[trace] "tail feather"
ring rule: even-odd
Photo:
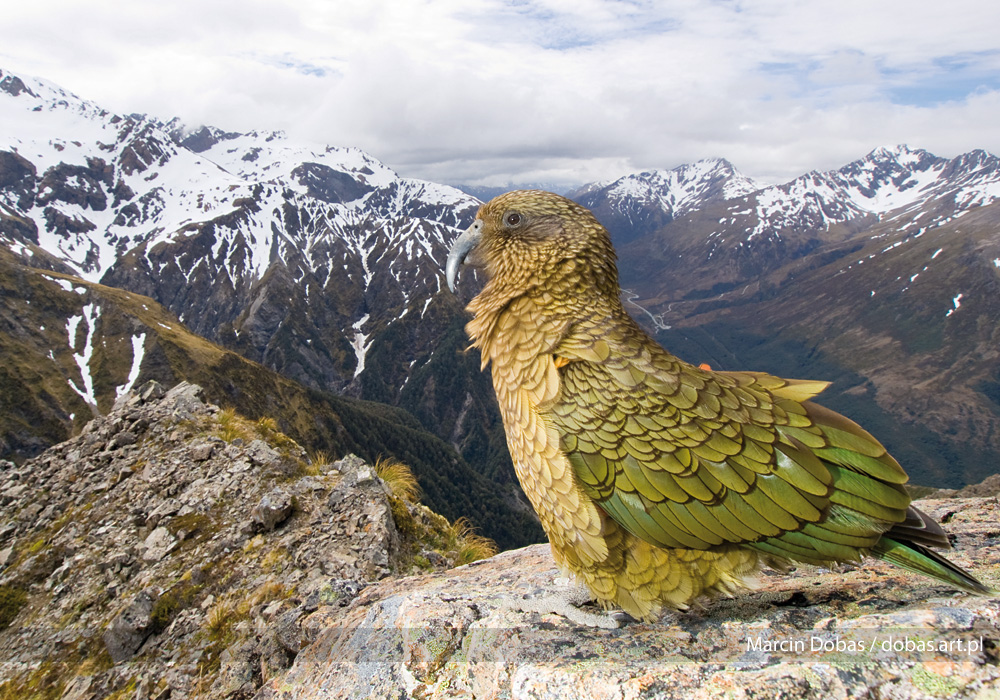
[[[907,509],[905,520],[895,525],[885,534],[892,538],[901,542],[912,543],[939,549],[951,549],[951,544],[945,531],[937,522],[925,513],[911,504]]]
[[[979,595],[994,595],[998,592],[978,581],[973,575],[942,556],[929,549],[920,543],[894,539],[884,535],[871,551],[872,555],[911,571],[925,575],[962,590]]]

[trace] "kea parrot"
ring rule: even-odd
[[[666,609],[684,609],[701,596],[731,595],[747,585],[744,580],[764,565],[786,569],[791,562],[828,565],[873,556],[973,593],[991,592],[971,574],[929,549],[950,547],[944,529],[910,503],[904,470],[877,440],[851,420],[812,401],[828,382],[785,379],[758,372],[712,371],[686,363],[663,349],[628,315],[621,301],[615,253],[608,232],[587,209],[557,194],[526,190],[505,193],[482,205],[473,224],[452,245],[445,269],[451,292],[463,262],[484,270],[486,285],[466,308],[473,316],[466,329],[492,377],[512,461],[521,486],[540,519],[559,568],[585,586],[600,605],[648,622]]]

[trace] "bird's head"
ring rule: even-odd
[[[507,289],[528,289],[560,278],[562,273],[571,273],[591,286],[606,287],[616,298],[618,293],[615,256],[608,232],[587,209],[564,197],[548,192],[532,190],[519,190],[500,195],[480,207],[474,222],[453,244],[446,264],[446,275],[449,288],[454,292],[459,268],[463,263],[482,268],[491,282]]]

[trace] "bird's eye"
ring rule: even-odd
[[[521,222],[522,218],[520,214],[511,212],[505,215],[505,221],[506,225],[510,227],[514,227],[518,226]]]

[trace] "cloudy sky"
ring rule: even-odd
[[[298,139],[365,149],[404,175],[457,184],[581,183],[650,168],[669,168],[705,157],[725,157],[745,174],[775,183],[812,170],[838,167],[881,145],[904,143],[950,157],[978,147],[1000,155],[1000,3],[978,0],[462,0],[1,0],[0,68],[49,79],[118,113],[140,112],[238,131],[282,129]]]

